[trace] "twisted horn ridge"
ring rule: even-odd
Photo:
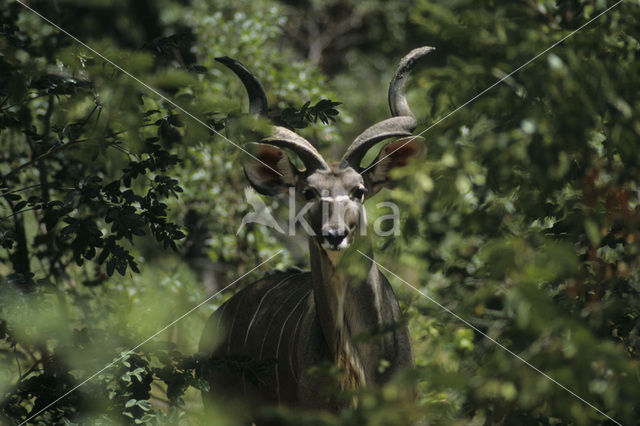
[[[375,124],[367,129],[356,138],[342,157],[340,164],[341,168],[352,167],[358,171],[361,171],[360,163],[368,151],[376,144],[381,141],[390,137],[406,137],[411,135],[417,124],[414,116],[407,116],[403,117],[393,117]]]
[[[352,167],[361,172],[360,163],[369,149],[379,142],[390,137],[405,137],[410,136],[417,126],[417,122],[407,103],[404,91],[406,81],[417,60],[435,49],[431,47],[422,47],[413,50],[401,60],[390,84],[388,97],[392,118],[379,122],[368,128],[355,139],[343,156],[340,163],[341,167]]]
[[[268,107],[268,102],[265,91],[255,75],[240,62],[230,57],[225,56],[215,58],[215,60],[223,64],[237,75],[243,84],[248,94],[249,100],[249,112],[253,114],[266,115]]]
[[[324,159],[312,144],[292,131],[283,127],[274,126],[271,135],[260,142],[262,143],[290,149],[302,160],[307,170],[329,169]],[[266,116],[268,108],[268,101],[264,89],[254,74],[240,62],[227,56],[215,58],[215,60],[223,64],[238,76],[246,89],[249,97],[250,113]]]
[[[402,58],[390,83],[388,95],[389,106],[391,111],[392,116],[414,116],[408,105],[405,94],[405,84],[416,62],[435,48],[426,46],[412,50],[409,54]]]
[[[311,171],[319,169],[330,169],[321,155],[311,143],[294,132],[284,127],[274,126],[272,131],[272,135],[260,141],[263,143],[279,147],[291,149],[295,154],[299,156],[307,169],[307,171]]]

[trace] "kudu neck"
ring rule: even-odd
[[[345,291],[348,282],[353,271],[349,269],[353,264],[353,259],[358,259],[359,263],[367,265],[368,273],[372,269],[377,269],[374,263],[368,260],[373,258],[371,242],[368,240],[361,239],[358,243],[356,247],[351,247],[347,249],[347,253],[333,252],[328,252],[319,246],[315,239],[309,237],[309,245],[310,263],[314,287],[314,294],[318,291],[333,290],[339,292]],[[343,259],[344,255],[349,255],[349,259]],[[358,251],[364,253],[368,258],[361,255]]]
[[[347,297],[347,288],[352,281],[346,269],[349,263],[327,252],[319,246],[315,240],[310,237],[309,244],[314,299],[318,320],[334,362],[345,370],[345,381],[343,387],[353,388],[365,384],[364,372],[356,351],[351,342],[351,338],[346,319],[349,309],[353,309]],[[370,243],[362,244],[357,244],[360,250],[369,255],[371,250]],[[362,256],[362,261],[370,265],[369,270],[376,267],[370,261]],[[353,247],[347,250],[355,250]]]

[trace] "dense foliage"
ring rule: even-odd
[[[595,407],[621,424],[635,424],[640,410],[640,186],[640,95],[640,2],[627,0],[581,28],[615,2],[532,0],[511,3],[486,0],[248,1],[165,0],[126,2],[33,1],[28,4],[96,50],[91,51],[49,25],[19,3],[6,0],[0,11],[0,422],[11,424],[29,420],[45,424],[196,423],[237,424],[239,408],[222,406],[205,413],[198,393],[209,386],[199,377],[204,363],[196,347],[206,317],[238,288],[271,269],[307,265],[303,241],[250,225],[238,230],[249,207],[242,196],[246,183],[239,168],[248,157],[234,145],[247,146],[268,123],[247,117],[244,91],[234,75],[213,60],[218,56],[238,57],[261,78],[271,101],[270,119],[317,141],[322,152],[335,158],[358,131],[388,116],[385,88],[399,58],[417,45],[436,46],[411,78],[409,100],[425,133],[427,154],[398,173],[399,187],[376,196],[371,205],[388,198],[401,206],[401,234],[374,238],[377,260],[387,269],[412,331],[417,367],[382,389],[361,390],[357,406],[334,415],[273,408],[269,414],[288,424],[406,424],[413,419],[428,424],[612,424]],[[578,28],[578,32],[461,109],[455,109]],[[104,60],[98,52],[163,94],[162,98]],[[249,272],[241,281],[192,312],[193,307]],[[278,199],[265,201],[276,212],[286,206]],[[283,252],[255,272],[252,268],[284,248]],[[417,399],[408,391],[417,378]]]

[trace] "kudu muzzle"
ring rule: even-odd
[[[321,197],[319,201],[321,210],[319,244],[326,250],[334,250],[339,251],[348,248],[354,237],[357,232],[358,224],[365,220],[363,216],[365,212],[361,202],[352,200],[348,195],[343,194],[329,195],[327,190],[327,195]],[[311,216],[312,223],[317,219]]]

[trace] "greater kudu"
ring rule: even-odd
[[[369,262],[369,270],[364,282],[351,282],[342,271],[341,255],[351,244],[364,217],[363,201],[391,183],[389,175],[391,169],[405,165],[409,157],[419,151],[418,141],[410,138],[417,122],[405,99],[404,84],[415,62],[433,49],[425,46],[414,50],[402,59],[389,87],[389,101],[392,117],[369,127],[353,141],[339,163],[327,163],[313,145],[295,133],[283,127],[275,127],[271,136],[263,140],[257,152],[258,159],[245,166],[245,173],[252,186],[262,194],[273,195],[294,189],[298,198],[312,204],[307,217],[315,235],[309,237],[310,272],[290,271],[274,273],[246,287],[223,304],[207,323],[199,348],[217,360],[235,356],[258,360],[276,359],[258,386],[252,385],[241,372],[230,372],[228,368],[212,368],[208,377],[213,392],[229,395],[245,394],[262,400],[310,408],[337,408],[336,401],[319,397],[317,380],[307,373],[310,367],[327,360],[343,370],[340,386],[344,389],[383,384],[400,368],[413,366],[414,360],[408,330],[401,322],[399,305],[389,282],[373,263]],[[240,77],[249,94],[251,112],[261,114],[267,111],[267,98],[260,84],[253,74],[237,61],[226,57],[217,59]],[[360,164],[367,151],[377,143],[388,138],[400,138],[383,147],[370,170]],[[301,160],[307,169],[298,171],[285,152],[277,147],[291,149]],[[371,333],[373,337],[355,342],[351,337]],[[225,336],[215,343],[212,336]]]

